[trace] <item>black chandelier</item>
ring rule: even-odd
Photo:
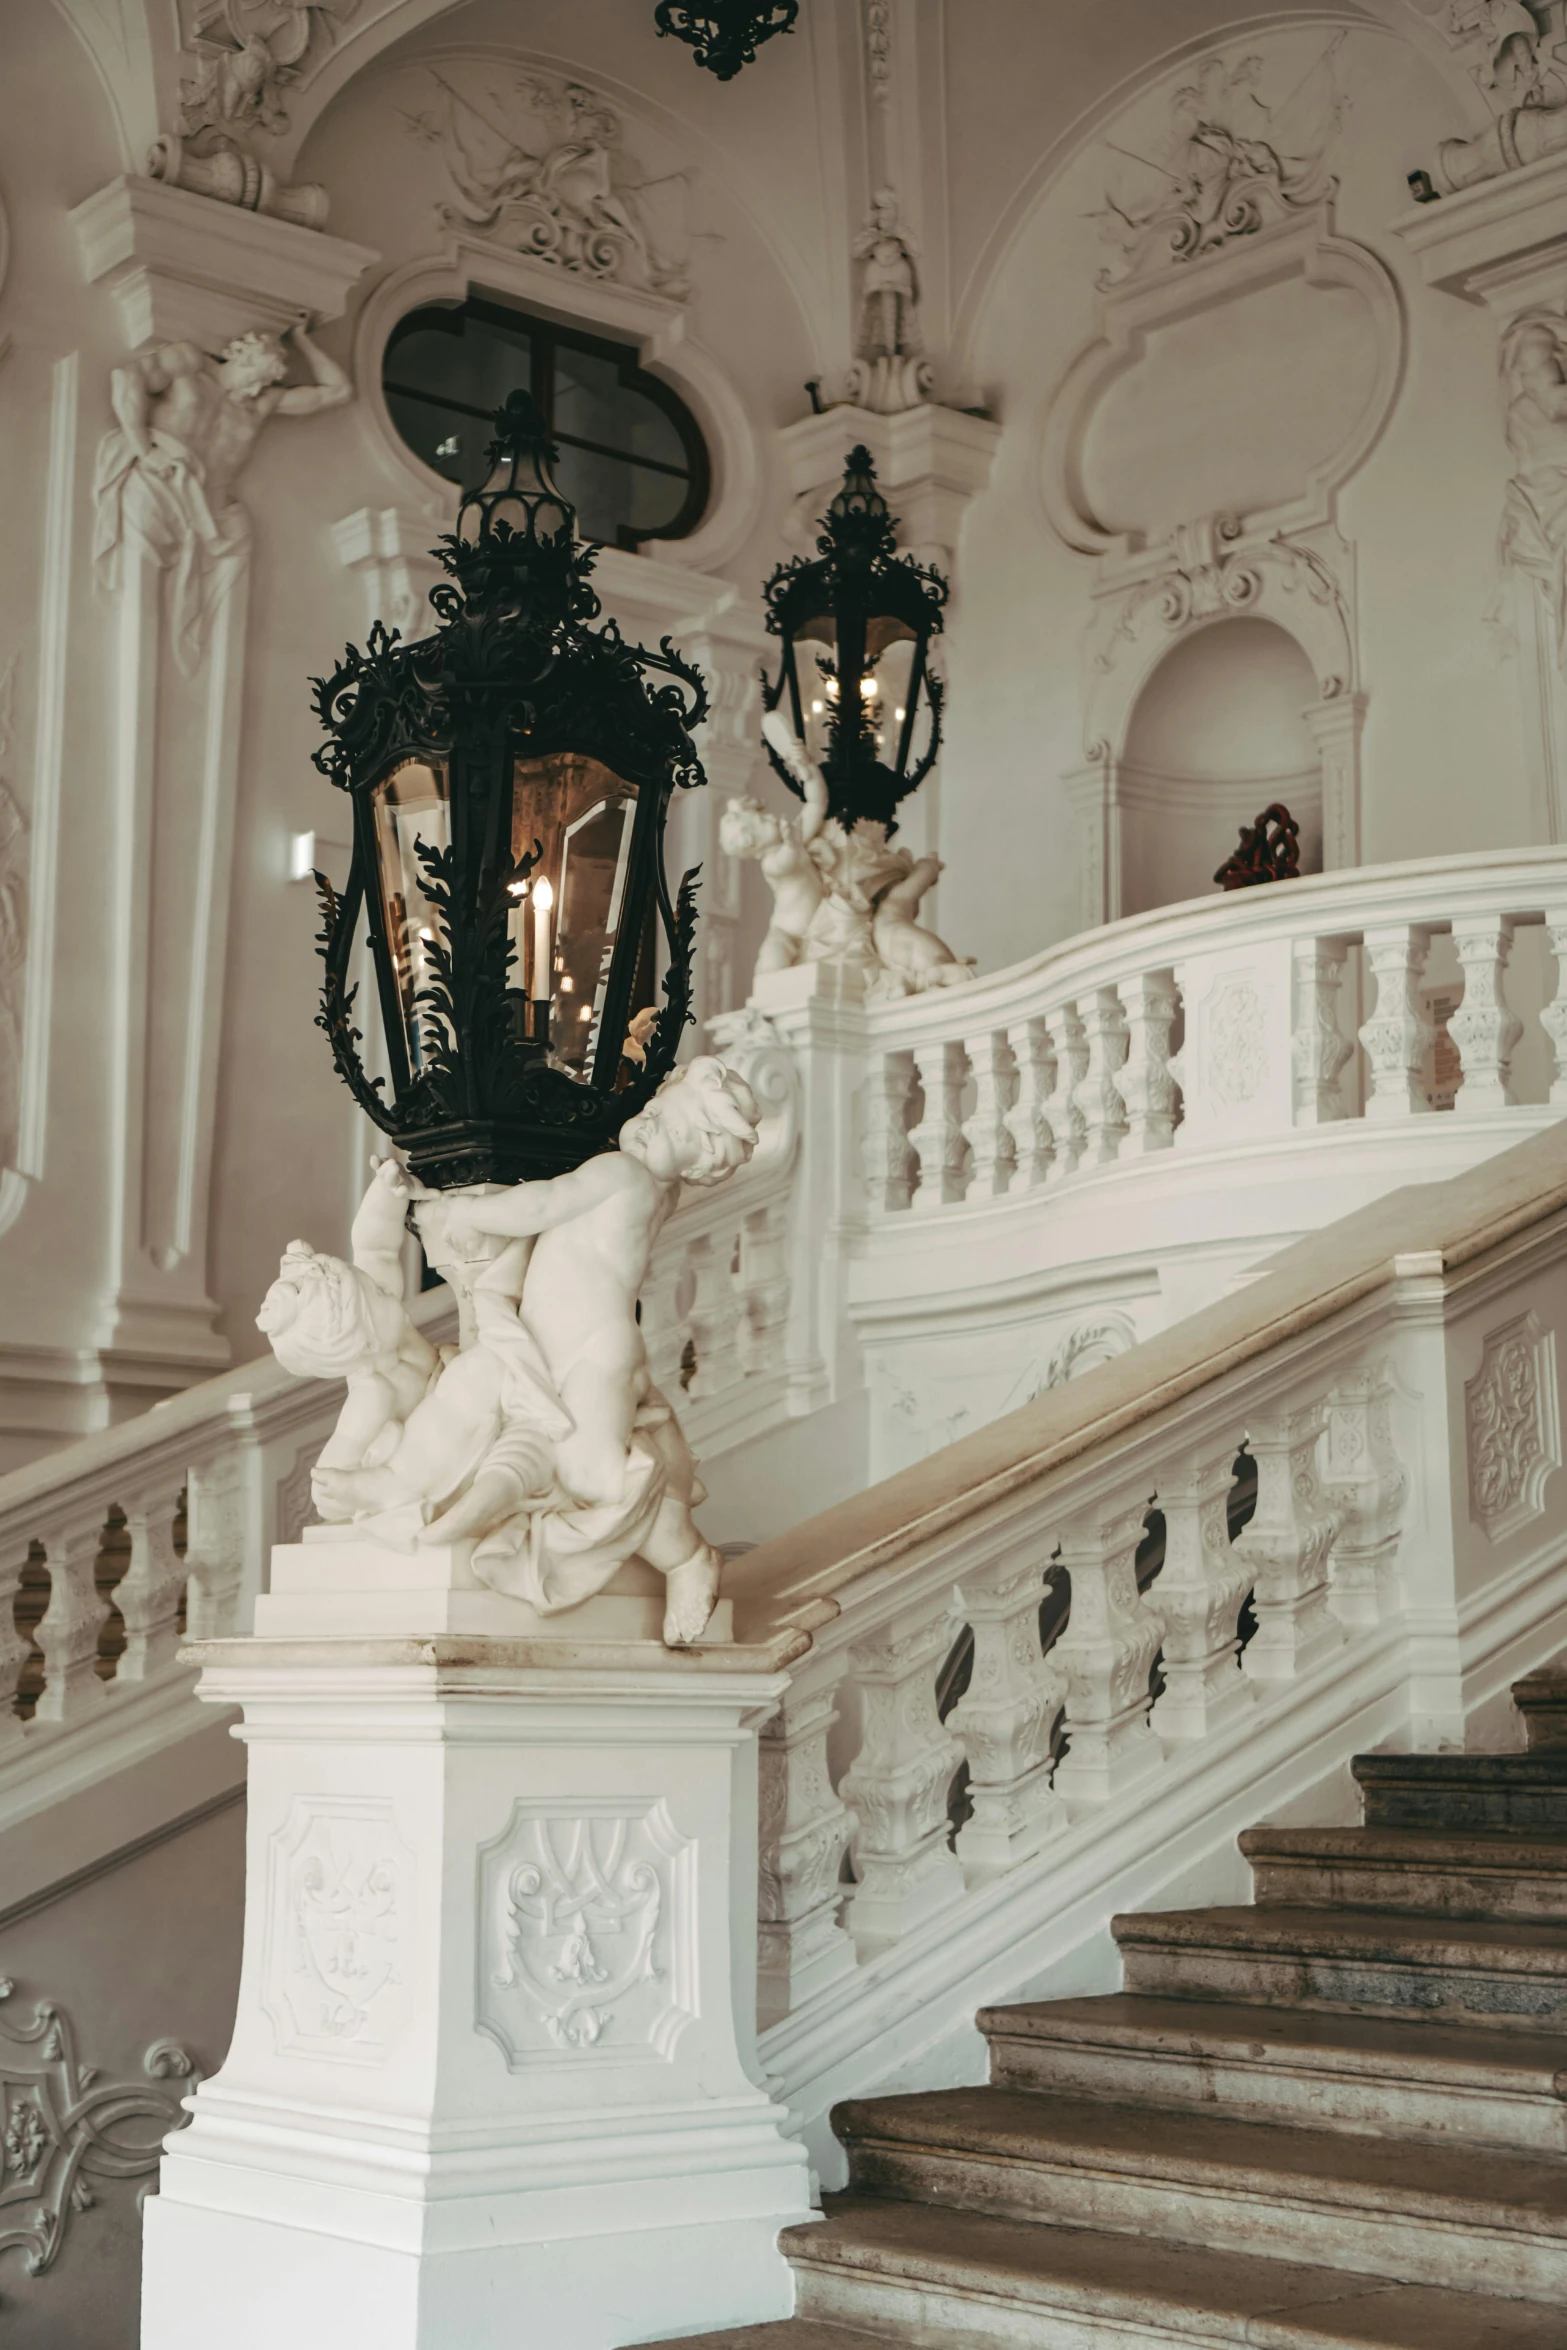
[[[823,518],[817,560],[798,557],[776,569],[764,587],[767,629],[783,641],[777,681],[764,684],[764,707],[774,711],[787,691],[793,731],[822,771],[829,792],[829,814],[850,828],[860,820],[879,821],[893,831],[897,807],[929,774],[940,748],[943,688],[929,666],[929,642],[940,630],[950,588],[939,570],[896,552],[895,524],[876,482],[871,453],[861,445],[849,452],[842,484]],[[801,785],[770,743],[767,752],[776,773],[799,796]]]
[[[761,0],[760,6],[749,0],[714,0],[708,6],[686,5],[683,0],[658,0],[654,18],[660,37],[673,36],[693,48],[696,63],[724,82],[733,78],[744,65],[754,62],[757,47],[779,34],[793,31],[800,0]]]
[[[658,654],[624,641],[588,583],[595,552],[575,539],[575,513],[551,477],[555,455],[533,401],[518,391],[497,415],[484,487],[467,495],[435,554],[450,576],[430,592],[439,628],[408,644],[377,622],[363,653],[351,646],[330,679],[313,681],[315,707],[328,736],[313,763],[353,800],[354,856],[341,898],[320,873],[325,973],[319,1022],[354,1098],[435,1188],[561,1173],[608,1145],[672,1067],[689,1008],[696,871],[688,872],[672,905],[663,863],[663,829],[673,789],[705,780],[691,736],[709,709],[701,675],[664,640]],[[366,1074],[348,974],[354,945],[367,923],[391,1080]],[[668,965],[661,1007],[654,1011],[654,922],[662,923]],[[675,681],[651,686],[647,670]]]

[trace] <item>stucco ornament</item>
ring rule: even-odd
[[[942,859],[892,847],[883,824],[863,820],[849,830],[827,816],[827,782],[778,710],[762,721],[767,738],[801,784],[804,802],[800,815],[779,815],[751,796],[731,798],[720,820],[720,845],[730,857],[757,860],[773,892],[772,918],[754,967],[757,977],[806,961],[862,968],[870,1001],[895,998],[966,982],[976,968],[915,920],[920,903],[942,870]]]
[[[198,0],[180,93],[179,128],[155,141],[147,164],[150,176],[242,208],[275,215],[315,229],[323,226],[329,209],[325,190],[316,184],[286,187],[261,159],[260,144],[288,130],[287,91],[306,77],[316,60],[335,41],[337,24],[353,15],[359,0]]]
[[[918,248],[901,222],[899,198],[890,187],[876,190],[868,219],[851,250],[861,269],[860,308],[855,359],[849,373],[848,396],[852,403],[877,413],[895,413],[921,405],[933,389],[934,373],[925,353],[919,317]]]
[[[675,1073],[620,1133],[619,1146],[550,1181],[429,1192],[389,1161],[378,1168],[354,1224],[351,1265],[293,1243],[257,1318],[281,1361],[294,1372],[348,1378],[348,1399],[311,1482],[320,1517],[406,1548],[471,1538],[479,1579],[551,1615],[597,1594],[628,1559],[639,1557],[666,1576],[665,1642],[676,1647],[698,1639],[716,1602],[721,1561],[691,1517],[703,1495],[688,1446],[668,1403],[652,1384],[636,1309],[656,1240],[685,1183],[709,1188],[747,1162],[756,1147],[759,1107],[744,1080],[716,1059],[702,1056]],[[429,1260],[455,1288],[463,1320],[460,1350],[431,1350],[404,1311],[398,1252],[410,1201]]]
[[[350,401],[353,387],[341,367],[314,344],[301,321],[287,332],[314,379],[309,384],[283,387],[290,359],[283,337],[259,331],[240,335],[215,359],[188,342],[166,343],[140,353],[111,374],[111,403],[118,423],[99,444],[94,485],[94,560],[102,585],[118,585],[120,549],[129,544],[170,575],[170,620],[177,663],[187,676],[198,667],[211,619],[236,580],[248,554],[251,524],[234,486],[263,428],[273,416],[306,416]]]
[[[1336,79],[1336,58],[1345,36],[1341,31],[1330,42],[1316,65],[1278,105],[1267,104],[1259,90],[1268,60],[1255,52],[1234,59],[1212,54],[1171,95],[1168,134],[1146,155],[1110,146],[1119,159],[1119,175],[1107,188],[1100,218],[1105,238],[1119,249],[1121,261],[1100,274],[1101,289],[1192,259],[1316,205],[1335,191],[1324,157],[1348,102]]]
[[[1500,358],[1508,446],[1516,468],[1507,485],[1500,536],[1501,566],[1536,581],[1549,611],[1559,664],[1567,671],[1567,313],[1538,307],[1525,310],[1510,323],[1501,337]]]
[[[1480,92],[1496,119],[1481,137],[1440,141],[1435,176],[1438,191],[1454,192],[1567,149],[1567,30],[1561,0],[1449,0],[1435,17],[1436,27],[1465,61]],[[1431,18],[1430,8],[1412,0],[1421,15]]]
[[[689,175],[683,171],[644,179],[623,149],[620,117],[596,92],[578,83],[516,76],[505,98],[488,86],[471,94],[455,77],[431,67],[427,103],[403,116],[412,133],[440,150],[453,194],[437,206],[438,226],[464,225],[570,273],[646,287],[677,300],[687,297],[691,238],[686,219]]]

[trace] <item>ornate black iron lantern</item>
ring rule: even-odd
[[[554,453],[532,400],[517,392],[496,418],[485,486],[463,498],[455,530],[434,550],[448,574],[429,597],[441,625],[408,644],[380,625],[313,692],[328,739],[314,755],[318,769],[353,798],[355,848],[341,899],[321,874],[325,976],[319,1021],[354,1097],[433,1187],[560,1173],[608,1145],[671,1068],[689,1011],[695,872],[687,874],[672,905],[663,864],[663,832],[672,790],[705,780],[691,737],[709,708],[701,676],[664,640],[657,655],[623,640],[588,582],[595,551],[576,540],[574,511],[552,480]],[[392,1079],[370,1078],[363,1065],[348,973],[355,943],[367,925]],[[654,1016],[654,922],[662,923],[669,966]]]
[[[865,818],[895,828],[896,807],[926,778],[939,752],[943,691],[929,664],[929,645],[942,626],[949,584],[937,570],[896,552],[895,523],[877,486],[871,453],[859,445],[848,456],[843,483],[824,516],[817,561],[798,557],[774,571],[764,588],[767,628],[783,641],[778,680],[763,687],[766,709],[776,710],[787,692],[787,718],[827,782],[830,813],[848,827]],[[769,758],[780,778],[798,795],[799,784],[770,743]]]
[[[792,31],[798,14],[798,0],[735,0],[713,0],[706,6],[684,4],[686,0],[658,0],[654,18],[660,37],[673,36],[692,47],[696,63],[724,82],[734,77],[744,65],[754,62],[757,47],[779,34]]]

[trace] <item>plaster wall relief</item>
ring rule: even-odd
[[[457,62],[425,68],[397,109],[409,133],[436,148],[451,191],[435,207],[438,228],[462,227],[572,274],[651,289],[679,301],[689,296],[693,233],[689,224],[690,168],[649,176],[626,149],[620,116],[597,92],[578,82]]]
[[[1354,552],[1337,526],[1337,496],[1378,443],[1401,383],[1404,335],[1396,288],[1379,258],[1335,229],[1334,146],[1348,110],[1345,36],[1300,31],[1222,47],[1127,107],[1102,136],[1102,198],[1093,215],[1115,255],[1097,277],[1093,333],[1068,366],[1045,415],[1042,480],[1047,515],[1061,540],[1096,561],[1082,655],[1083,763],[1064,779],[1079,831],[1082,921],[1090,926],[1149,904],[1128,868],[1167,863],[1153,836],[1204,783],[1156,754],[1128,755],[1139,703],[1161,663],[1183,642],[1242,617],[1267,622],[1293,640],[1311,670],[1295,714],[1304,752],[1284,774],[1306,798],[1305,825],[1327,868],[1359,862],[1360,683]],[[1218,790],[1207,827],[1217,862],[1233,844],[1235,816]]]
[[[146,209],[134,183],[117,181],[73,215],[87,277],[107,284],[140,345],[109,373],[110,426],[98,442],[93,481],[93,575],[118,635],[113,746],[109,1029],[113,1182],[110,1282],[100,1317],[100,1343],[117,1375],[178,1385],[228,1359],[207,1291],[206,1245],[235,816],[240,783],[253,523],[244,480],[260,443],[352,400],[351,380],[309,331],[310,302],[336,316],[373,254],[325,236],[300,239],[297,225],[248,220],[179,190]]]
[[[1075,1308],[1065,1314],[1042,1307],[1037,1318],[1023,1324],[947,1334],[933,1347],[923,1343],[883,1348],[869,1363],[874,1398],[873,1474],[894,1474],[1126,1351],[1148,1332],[1137,1300]]]
[[[102,2079],[96,2067],[79,2061],[74,2020],[59,2004],[45,1999],[37,2001],[27,2022],[0,2012],[0,2254],[19,2252],[27,2274],[39,2275],[53,2267],[70,2246],[73,2220],[103,2196],[144,2191],[157,2174],[164,2138],[186,2120],[181,2103],[201,2078],[191,2056],[172,2039],[157,2040],[145,2050],[142,2081]],[[0,1977],[0,2002],[11,1999],[16,1985]]]
[[[1470,1515],[1492,1542],[1502,1541],[1543,1514],[1547,1481],[1563,1461],[1554,1336],[1531,1311],[1503,1324],[1485,1336],[1479,1368],[1464,1387]]]
[[[340,25],[355,14],[359,0],[184,0],[182,19],[182,69],[176,126],[154,141],[146,166],[150,177],[220,202],[313,228],[322,228],[328,213],[327,191],[317,184],[287,185],[273,167],[277,145],[290,129],[289,97],[335,42]]]
[[[273,2025],[278,2053],[356,2063],[382,2063],[398,2036],[407,2009],[414,1894],[414,1855],[401,1834],[389,1800],[337,1796],[297,1796],[270,1839],[262,2001]]]
[[[1406,0],[1415,13],[1432,26],[1467,71],[1493,122],[1476,137],[1439,141],[1431,175],[1438,193],[1449,195],[1567,151],[1567,0]]]
[[[545,1803],[519,1799],[504,1832],[480,1851],[476,2028],[497,2043],[513,2069],[550,2059],[595,2062],[669,2058],[685,2026],[698,2015],[696,1964],[696,1845],[676,1828],[664,1800],[640,1806],[592,1799],[568,1817]]]

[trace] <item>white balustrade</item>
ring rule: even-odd
[[[942,1212],[1072,1183],[1082,1188],[1113,1167],[1254,1142],[1272,1148],[1330,1126],[1346,1151],[1358,1136],[1431,1114],[1438,1029],[1462,1068],[1451,1106],[1466,1128],[1496,1123],[1500,1147],[1528,1128],[1527,1116],[1567,1101],[1567,852],[1554,849],[1369,868],[1219,896],[1113,924],[971,986],[840,1014],[869,1061],[863,1173],[873,1215]],[[1521,976],[1516,942],[1533,928],[1558,956],[1555,993],[1541,1003],[1534,949]],[[1433,1017],[1431,971],[1438,950],[1461,975],[1461,1001]],[[1205,1008],[1214,1024],[1201,1069],[1193,1066],[1192,1025]],[[1199,1005],[1186,1004],[1181,971],[1192,973]],[[1261,980],[1279,953],[1287,983]]]
[[[1158,1607],[1163,1626],[1163,1689],[1152,1710],[1151,1727],[1163,1739],[1195,1739],[1208,1736],[1254,1696],[1239,1668],[1238,1617],[1252,1580],[1251,1566],[1232,1544],[1228,1528],[1228,1501],[1234,1479],[1228,1449],[1206,1456],[1199,1455],[1161,1481],[1157,1499],[1164,1522],[1164,1560],[1157,1579]]]
[[[1490,1467],[1481,1502],[1468,1492],[1452,1397],[1468,1393],[1471,1453],[1486,1420],[1485,1362],[1527,1364],[1490,1337],[1523,1328],[1536,1361],[1567,1344],[1567,1148],[1546,1132],[1411,1199],[1394,1255],[1374,1206],[1300,1242],[1256,1281],[1174,1325],[1145,1347],[1142,1392],[1129,1389],[1124,1360],[1090,1372],[735,1563],[731,1589],[748,1640],[808,1626],[812,1643],[762,1747],[762,2061],[829,2164],[831,2103],[869,2091],[919,2049],[966,2049],[977,2003],[1027,1993],[1074,1949],[1072,1986],[1113,1988],[1112,1960],[1095,1958],[1110,1909],[1155,1898],[1177,1868],[1228,1867],[1236,1832],[1386,1739],[1432,1745],[1463,1736],[1467,1711],[1504,1693],[1523,1656],[1554,1655],[1567,1607],[1567,1489]],[[1553,1415],[1540,1441],[1551,1459],[1567,1449],[1553,1384],[1541,1370],[1518,1407]],[[1307,980],[1337,987],[1343,950],[1312,946]]]
[[[969,1685],[947,1718],[949,1727],[961,1742],[970,1772],[968,1792],[973,1811],[958,1836],[957,1850],[968,1884],[983,1883],[1029,1857],[1065,1820],[1064,1804],[1052,1787],[1051,1733],[1067,1690],[1057,1659],[1041,1653],[1039,1626],[1044,1581],[1039,1565],[1009,1562],[999,1570],[965,1583],[957,1595],[974,1643]]]

